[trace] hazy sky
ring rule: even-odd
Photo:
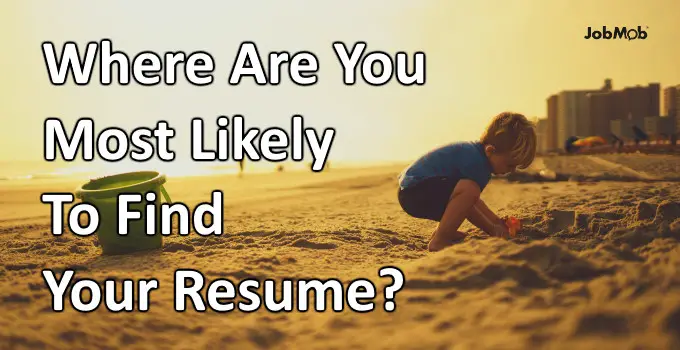
[[[680,0],[539,1],[480,1],[284,1],[197,1],[193,2],[163,1],[70,2],[7,0],[0,3],[2,93],[0,140],[0,160],[42,159],[42,125],[45,118],[56,115],[70,127],[78,117],[92,117],[97,128],[151,126],[159,119],[167,120],[179,132],[171,144],[180,159],[189,159],[189,121],[198,115],[212,124],[218,115],[243,114],[248,126],[280,126],[288,129],[291,114],[303,114],[307,125],[321,129],[332,126],[337,132],[330,158],[340,160],[408,160],[444,142],[477,139],[490,117],[504,110],[515,110],[531,116],[545,116],[545,98],[563,89],[598,88],[606,77],[613,78],[614,88],[659,81],[663,86],[680,84],[680,21]],[[75,86],[71,80],[64,86],[51,86],[41,51],[42,41],[53,41],[60,51],[64,41],[76,41],[83,51],[87,42],[110,38],[115,48],[132,56],[141,51],[209,51],[215,59],[215,83],[205,87],[194,87],[181,77],[175,86],[102,85]],[[403,87],[394,81],[383,87],[371,87],[362,82],[350,87],[342,83],[342,69],[332,49],[333,41],[367,41],[368,50],[426,52],[427,85]],[[240,86],[230,86],[226,81],[240,43],[247,40],[257,42],[261,55],[269,51],[313,51],[319,59],[319,82],[311,87],[294,86],[286,77],[280,86],[257,87],[248,77]],[[586,27],[616,26],[647,26],[648,37],[645,41],[585,40]]]

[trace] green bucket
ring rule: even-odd
[[[97,235],[104,254],[110,255],[157,249],[162,248],[162,240],[160,218],[160,202],[163,197],[167,203],[171,201],[163,185],[166,181],[166,175],[153,171],[140,171],[118,174],[94,179],[76,189],[75,196],[85,203],[89,203],[97,208],[100,220]],[[142,199],[141,203],[128,203],[128,211],[137,211],[141,213],[141,219],[128,221],[128,235],[118,235],[118,195],[123,193],[134,194],[142,194]],[[155,235],[146,235],[146,221],[145,214],[147,204],[155,204]],[[147,202],[145,195],[149,192],[154,192],[157,199],[153,202]]]

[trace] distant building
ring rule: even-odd
[[[623,118],[624,116],[623,106],[621,101],[622,95],[616,92],[596,92],[588,95],[588,102],[589,116],[591,119],[591,131],[592,135],[607,137],[611,133],[610,128],[611,121]]]
[[[635,137],[632,127],[633,125],[632,121],[625,119],[617,119],[610,122],[610,127],[611,133],[617,136],[618,138],[626,140],[627,139],[629,140]]]
[[[672,117],[666,116],[649,116],[644,118],[644,127],[642,129],[647,135],[653,139],[664,139],[668,138],[671,134],[675,132],[676,128],[676,119]]]
[[[671,86],[663,89],[663,112],[662,114],[667,116],[674,117],[677,115],[678,109],[678,105],[680,101],[680,86]]]
[[[650,83],[647,87],[641,86],[629,87],[625,88],[621,91],[626,114],[636,125],[641,126],[644,122],[644,118],[648,116],[660,116],[660,84],[656,83]]]
[[[547,100],[547,140],[549,148],[561,148],[570,136],[601,136],[607,138],[613,134],[621,138],[633,138],[633,126],[645,130],[645,117],[660,116],[660,83],[651,83],[646,86],[627,87],[621,90],[613,90],[612,79],[606,79],[602,87],[598,90],[587,90],[563,91],[556,95],[550,96]],[[664,100],[669,109],[675,113],[675,118],[680,118],[680,85],[674,89],[664,89]],[[676,130],[680,130],[679,122],[674,122]],[[660,125],[668,126],[668,122],[664,119]],[[650,120],[649,128],[656,128]]]
[[[537,149],[537,153],[545,153],[550,149],[548,145],[548,119],[538,119],[536,122]]]
[[[660,94],[660,84],[656,83],[652,83],[645,87],[641,86],[629,87],[616,91],[614,90],[595,92],[588,95],[588,110],[591,123],[591,131],[593,135],[607,137],[612,133],[621,138],[611,127],[613,125],[620,125],[616,123],[612,124],[613,120],[627,120],[631,122],[631,128],[634,125],[644,130],[645,118],[651,116],[659,116]],[[607,81],[604,85],[611,87],[611,81]]]
[[[588,105],[588,95],[599,90],[577,90],[575,91],[563,91],[558,94],[557,113],[556,124],[557,128],[556,133],[556,140],[558,147],[563,147],[567,139],[572,136],[589,136],[591,133],[591,121],[588,114],[589,110]]]
[[[547,100],[547,132],[545,136],[548,150],[553,150],[561,147],[561,145],[558,146],[557,139],[557,121],[558,99],[558,95],[551,95]]]
[[[667,87],[663,92],[663,103],[664,101],[663,114],[675,119],[676,128],[676,132],[680,133],[680,84],[675,86]]]

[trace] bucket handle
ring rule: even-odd
[[[171,199],[169,195],[165,189],[164,186],[161,185],[160,188],[161,193],[163,196],[165,200],[168,204],[172,204],[172,203]]]

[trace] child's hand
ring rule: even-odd
[[[517,233],[521,228],[521,223],[519,219],[512,217],[507,217],[507,216],[502,219],[507,229],[508,233],[510,237],[515,237]]]
[[[503,238],[507,238],[511,236],[509,229],[504,220],[501,219],[499,222],[494,225],[494,229],[492,233],[491,234],[496,237]]]

